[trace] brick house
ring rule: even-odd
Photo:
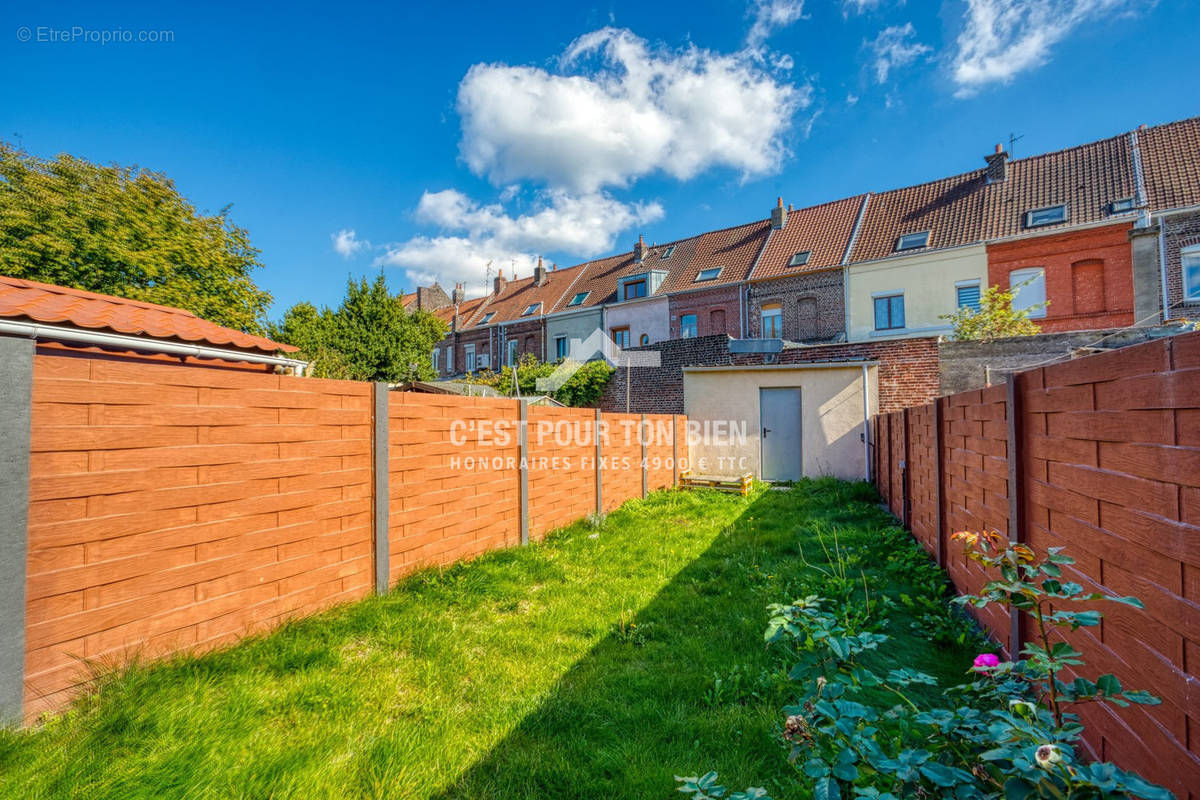
[[[828,341],[845,337],[845,281],[844,266],[855,231],[863,213],[867,195],[858,196],[802,209],[784,208],[781,197],[772,211],[770,234],[751,274],[746,290],[747,323],[743,333],[750,338],[779,338],[805,342]]]
[[[771,227],[771,220],[761,220],[747,224],[705,233],[697,238],[693,258],[671,269],[664,284],[664,290],[669,299],[670,338],[675,339],[725,334],[742,339],[744,328],[743,305],[745,284],[767,240]]]
[[[1158,286],[1160,301],[1164,308],[1164,320],[1200,317],[1200,117],[1149,128],[1143,127],[1134,132],[1138,142],[1146,197],[1154,224],[1149,228],[1158,235],[1146,242],[1147,262],[1157,255],[1159,272]]]

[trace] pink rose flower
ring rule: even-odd
[[[973,665],[975,669],[986,669],[998,666],[1000,662],[999,658],[995,654],[985,653],[977,656],[974,660]]]

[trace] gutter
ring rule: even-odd
[[[35,323],[21,323],[0,319],[0,334],[9,334],[44,340],[49,339],[76,342],[106,347],[155,353],[271,365],[292,368],[302,377],[309,363],[305,361],[277,356],[173,342],[157,339],[92,331]]]
[[[1166,229],[1165,218],[1160,218],[1158,239],[1159,240],[1160,281],[1162,296],[1162,320],[1164,324],[1172,318],[1168,292],[1168,273],[1167,268]]]

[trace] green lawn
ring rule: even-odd
[[[866,485],[822,480],[783,490],[757,490],[749,499],[706,492],[662,492],[613,512],[597,530],[582,522],[534,546],[495,553],[469,564],[414,575],[388,595],[324,614],[221,652],[128,671],[107,681],[97,697],[29,732],[0,732],[0,797],[41,798],[565,798],[667,798],[675,795],[673,775],[717,770],[729,786],[765,785],[777,799],[795,795],[781,780],[791,773],[776,735],[787,696],[784,665],[761,643],[769,604],[823,589],[825,556],[816,537],[836,534],[878,602],[886,595],[900,600],[891,614],[889,659],[957,682],[973,655],[961,646],[933,646],[927,631],[910,629],[917,612],[904,598],[925,589],[908,585],[903,569],[889,568],[880,532],[894,524]],[[892,534],[890,548],[909,546]]]

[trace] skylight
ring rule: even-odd
[[[537,302],[531,304],[523,311],[521,316],[528,316],[533,314],[539,310],[541,303]]]
[[[661,256],[661,259],[664,260],[669,259],[677,247],[674,245],[666,247]]]
[[[1026,216],[1026,227],[1035,227],[1064,222],[1067,220],[1067,207],[1065,203],[1029,211]]]
[[[575,294],[569,302],[568,307],[581,305],[586,299],[591,292],[586,291]]]
[[[1110,202],[1110,214],[1118,214],[1135,210],[1135,198],[1130,197],[1120,199]]]
[[[484,317],[480,320],[480,324],[486,324],[494,317],[496,312],[489,312],[484,315]]]
[[[895,251],[901,251],[919,248],[927,246],[930,231],[922,231],[913,233],[905,234],[899,237],[895,246]]]
[[[696,282],[701,282],[715,280],[720,274],[723,268],[724,267],[716,267],[702,270],[698,273],[695,279]]]
[[[803,266],[807,264],[811,256],[811,251],[809,250],[797,252],[788,260],[788,266],[793,267]]]

